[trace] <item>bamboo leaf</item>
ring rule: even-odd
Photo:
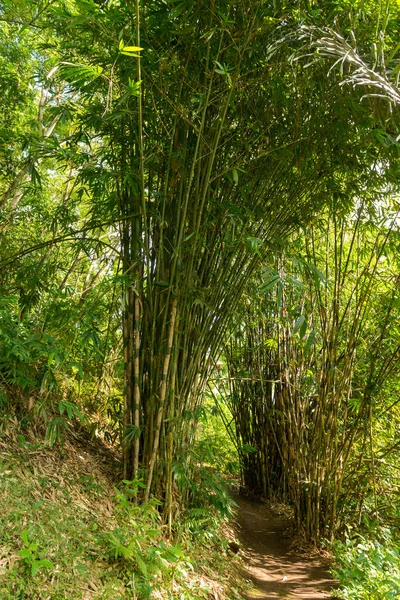
[[[301,328],[305,322],[306,320],[304,316],[305,315],[302,315],[298,317],[295,323],[293,331],[294,334],[298,332]]]
[[[155,282],[155,285],[159,287],[166,288],[170,287],[170,283],[166,281],[160,280]]]
[[[308,352],[310,351],[313,345],[316,341],[316,332],[313,330],[312,330],[309,335],[305,346],[305,351]]]
[[[136,58],[140,58],[140,55],[131,53],[132,52],[128,52],[124,50],[123,50],[119,52],[121,53],[119,54],[121,54]]]
[[[125,53],[139,52],[140,51],[144,49],[142,47],[134,46],[123,46],[121,50],[122,51]]]
[[[305,336],[307,331],[307,322],[305,319],[301,326],[299,332],[300,337],[302,340]]]
[[[257,448],[256,448],[250,444],[243,444],[240,448],[242,452],[249,454],[252,453],[257,452]]]
[[[146,564],[139,554],[136,554],[136,561],[139,569],[142,574],[142,575],[147,576],[148,572],[148,568]]]
[[[280,281],[281,283],[281,279],[279,275],[276,271],[273,270],[269,271],[270,275],[260,286],[259,290],[263,293],[265,293],[269,291],[275,287]],[[264,274],[268,274],[268,270]]]

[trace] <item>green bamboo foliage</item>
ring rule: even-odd
[[[163,501],[170,528],[179,503],[190,499],[190,486],[180,484],[178,472],[190,473],[197,416],[209,375],[224,345],[228,359],[227,378],[219,383],[230,400],[245,480],[249,487],[294,501],[298,527],[314,540],[337,529],[346,495],[363,508],[363,499],[353,499],[350,482],[357,465],[371,470],[377,499],[377,448],[373,438],[377,403],[388,376],[396,374],[398,349],[390,327],[397,300],[392,273],[378,295],[374,284],[394,234],[384,219],[371,234],[363,210],[349,218],[339,212],[355,198],[364,197],[366,175],[371,188],[385,180],[390,153],[377,150],[376,140],[397,152],[397,142],[385,110],[378,115],[387,130],[377,129],[377,120],[356,94],[378,93],[394,108],[398,100],[396,50],[392,39],[383,36],[372,67],[353,41],[325,29],[292,25],[309,21],[306,3],[267,3],[261,0],[149,0],[71,1],[49,3],[30,20],[2,25],[19,42],[30,27],[41,37],[24,58],[28,67],[34,54],[42,93],[35,105],[35,87],[15,86],[24,92],[12,110],[17,113],[24,97],[29,100],[34,132],[1,185],[4,235],[25,210],[25,194],[45,180],[64,186],[58,197],[66,218],[55,218],[50,240],[41,241],[36,232],[31,248],[6,251],[2,269],[30,255],[37,256],[40,269],[53,257],[64,273],[55,282],[62,292],[73,283],[79,306],[59,323],[74,348],[81,317],[99,319],[88,332],[99,357],[99,321],[105,338],[96,401],[107,373],[105,353],[123,358],[124,413],[120,424],[125,478],[141,478],[145,500],[154,494]],[[320,227],[311,227],[297,263],[282,252],[293,234],[333,197],[334,209]],[[244,304],[249,283],[261,265],[272,264],[263,286],[262,319],[257,304]],[[22,322],[39,297],[40,281],[27,291],[21,286]],[[320,52],[311,69],[301,49]],[[71,262],[59,248],[67,242],[74,246]],[[98,316],[100,302],[107,303],[107,320]],[[340,14],[342,7],[328,5],[327,14]],[[386,70],[383,50],[393,46]],[[323,9],[312,14],[320,24],[324,21]],[[233,318],[239,312],[237,331],[231,336]],[[358,28],[368,37],[368,29],[359,18]],[[333,69],[332,57],[343,69]]]
[[[211,366],[219,352],[231,319],[247,283],[262,259],[284,242],[287,235],[325,200],[326,174],[353,160],[354,143],[344,109],[342,122],[338,120],[333,98],[344,94],[335,86],[321,98],[321,82],[288,61],[291,50],[283,47],[273,55],[267,48],[275,24],[265,3],[246,0],[233,3],[190,2],[111,3],[97,8],[83,4],[62,18],[63,36],[67,22],[74,44],[65,44],[60,50],[63,60],[59,73],[69,84],[70,105],[79,107],[74,116],[75,129],[70,151],[78,141],[84,149],[85,161],[76,156],[78,175],[85,181],[93,202],[93,213],[118,220],[123,272],[124,404],[124,473],[127,478],[138,476],[146,481],[145,497],[152,493],[165,500],[171,518],[176,498],[175,471],[187,458],[196,425],[195,416]],[[333,165],[329,144],[339,138],[344,142],[339,162]]]
[[[179,40],[159,65],[160,76],[143,82],[143,111],[154,111],[156,119],[146,115],[144,128],[148,142],[145,148],[144,188],[146,192],[146,213],[139,207],[141,237],[140,262],[142,273],[138,296],[142,309],[140,329],[140,371],[139,382],[141,402],[140,461],[147,483],[145,497],[152,491],[164,499],[170,510],[173,504],[174,461],[186,460],[182,449],[190,445],[195,429],[195,409],[200,401],[209,369],[210,359],[217,354],[232,311],[248,278],[266,249],[262,246],[277,232],[293,226],[298,209],[307,201],[305,186],[309,183],[306,169],[294,182],[286,182],[288,163],[275,163],[267,178],[264,173],[266,166],[271,170],[270,159],[262,155],[261,148],[247,148],[247,137],[256,131],[259,139],[262,123],[256,114],[243,120],[242,110],[257,87],[251,80],[243,87],[242,73],[248,68],[245,57],[254,41],[255,13],[244,3],[233,10],[236,18],[223,27],[220,19],[208,11],[200,21],[206,48],[200,54],[192,38],[181,32],[181,24],[174,32]],[[257,224],[256,211],[263,215],[267,208],[275,216]],[[128,425],[133,422],[133,405],[128,403]],[[164,139],[159,147],[154,148],[154,140]],[[240,26],[240,40],[232,42]],[[193,27],[189,12],[186,26]],[[180,74],[175,82],[174,69]]]
[[[391,244],[397,240],[397,215],[383,216],[380,226],[372,226],[362,205],[355,216],[342,217],[333,213],[318,230],[311,228],[303,246],[303,257],[279,262],[261,287],[268,294],[262,305],[264,317],[260,321],[254,308],[244,322],[239,344],[236,340],[226,351],[231,374],[230,406],[241,442],[255,446],[255,451],[243,457],[244,480],[248,486],[266,495],[277,496],[293,502],[297,529],[316,543],[323,537],[333,538],[351,506],[362,512],[361,482],[354,476],[362,464],[368,464],[375,491],[377,489],[374,442],[374,423],[385,402],[384,385],[388,378],[399,377],[399,339],[393,316],[398,306],[398,274],[390,268]]]

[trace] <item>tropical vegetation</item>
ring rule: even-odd
[[[221,476],[239,479],[249,492],[292,506],[297,535],[338,555],[335,570],[345,598],[396,598],[399,591],[398,569],[400,384],[399,289],[399,50],[400,6],[397,0],[315,1],[218,0],[5,0],[0,6],[0,166],[0,440],[12,440],[18,455],[65,447],[81,429],[120,455],[114,516],[105,515],[101,528],[83,520],[88,552],[123,565],[121,580],[101,589],[104,598],[118,588],[119,597],[193,597],[179,574],[191,566],[190,545],[217,539],[221,519],[230,517],[232,504]],[[9,561],[3,591],[9,597],[38,598],[38,589],[20,582],[40,575],[54,597],[64,597],[64,587],[52,593],[48,583],[57,571],[55,550],[46,555],[44,542],[21,515],[40,509],[36,482],[22,494],[31,494],[32,506],[18,506],[12,480],[3,490],[13,526],[0,538],[6,553],[18,551],[19,570]],[[27,468],[5,451],[2,472]],[[86,493],[102,496],[97,481],[87,480]],[[86,568],[75,555],[77,573],[84,576]],[[231,584],[231,597],[240,597],[240,590]]]

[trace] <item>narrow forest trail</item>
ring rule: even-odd
[[[314,600],[331,598],[330,591],[335,587],[335,583],[319,559],[309,557],[290,549],[290,540],[284,535],[290,524],[286,518],[275,513],[262,503],[234,494],[234,499],[239,506],[237,510],[237,534],[241,544],[241,549],[245,556],[246,568],[249,579],[253,582],[254,586],[246,596],[246,600],[269,600],[277,599],[300,600]]]

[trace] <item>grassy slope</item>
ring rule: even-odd
[[[53,449],[15,433],[0,436],[0,599],[5,600],[31,599],[35,600],[137,599],[154,598],[188,600],[211,598],[219,600],[242,598],[240,588],[243,584],[227,550],[227,538],[221,535],[221,528],[215,516],[204,529],[204,520],[198,530],[180,525],[180,545],[170,545],[157,518],[157,510],[150,504],[144,512],[125,500],[129,495],[123,494],[116,502],[115,479],[116,469],[115,458],[110,450],[80,434],[69,438],[62,447]]]

